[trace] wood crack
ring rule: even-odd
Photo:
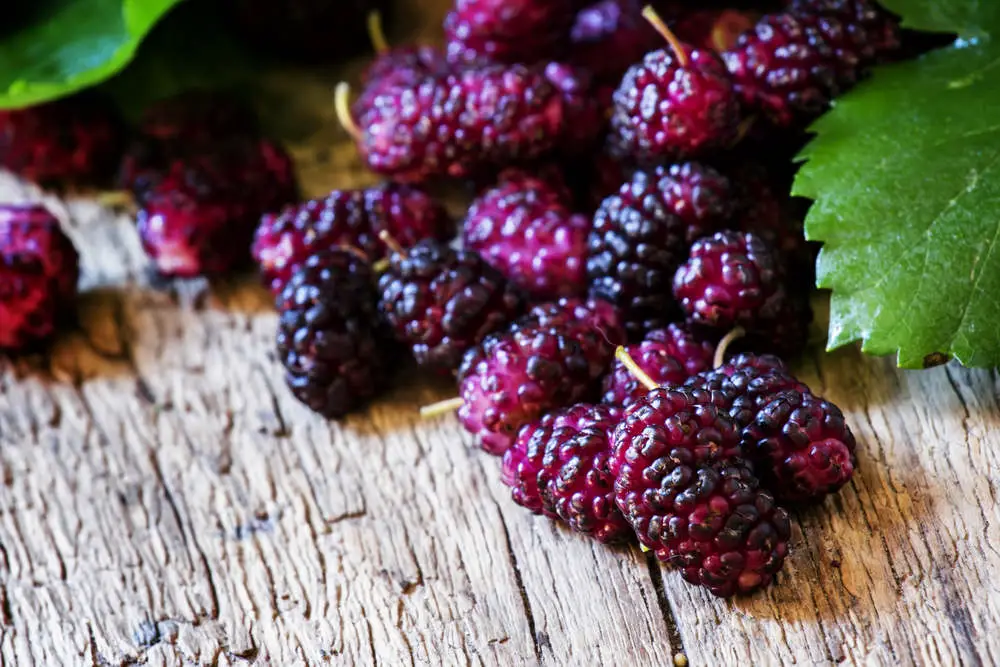
[[[657,603],[666,628],[671,650],[674,654],[682,653],[686,654],[677,619],[667,597],[661,569],[658,561],[653,553],[646,553],[645,558],[651,582],[654,590]]]
[[[542,649],[537,631],[530,601],[510,536],[509,528],[498,504],[494,502],[498,519],[503,530],[507,549],[507,556],[512,568],[518,592],[521,599],[524,615],[527,622],[535,657],[539,664],[542,662]]]

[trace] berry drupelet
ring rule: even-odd
[[[615,500],[643,545],[653,551],[660,560],[678,566],[687,580],[723,597],[753,591],[768,585],[783,563],[790,533],[789,515],[775,505],[772,496],[762,491],[749,466],[740,459],[738,427],[712,403],[708,392],[685,389],[655,389],[632,406],[612,436],[612,471],[615,475]]]
[[[631,339],[640,340],[647,331],[663,328],[671,322],[676,308],[669,288],[675,271],[684,260],[686,225],[667,202],[655,173],[639,171],[613,195],[605,199],[595,214],[593,228],[588,239],[587,274],[590,295],[611,302],[622,310],[624,322]]]
[[[467,250],[456,251],[434,240],[423,240],[407,251],[397,247],[390,257],[389,266],[379,279],[380,308],[401,342],[409,346],[418,364],[440,372],[451,373],[456,370],[466,350],[482,341],[486,335],[507,325],[520,313],[523,303],[521,296],[500,273],[486,263],[477,253]]]
[[[442,76],[427,77],[414,84],[388,87],[375,96],[367,110],[356,119],[352,118],[346,100],[347,90],[341,86],[338,92],[338,111],[345,127],[355,138],[361,156],[373,171],[398,181],[417,182],[440,176],[463,178],[492,166],[536,159],[554,150],[559,144],[566,119],[564,96],[538,69],[517,65],[488,65],[470,67]]]
[[[468,431],[477,435],[483,448],[490,453],[501,454],[511,446],[520,427],[538,419],[548,411],[576,403],[593,393],[597,379],[606,367],[613,353],[613,343],[609,343],[602,328],[606,314],[590,311],[583,302],[573,302],[577,324],[568,325],[563,315],[549,316],[549,312],[571,310],[567,304],[537,307],[506,331],[491,334],[478,346],[467,351],[458,373],[461,405],[458,411],[459,420]],[[591,323],[602,323],[601,326],[586,326]]]
[[[392,359],[393,345],[391,333],[380,318],[373,274],[368,263],[353,250],[336,249],[313,254],[295,274],[277,299],[276,305],[280,316],[277,337],[277,351],[285,369],[285,378],[294,396],[315,412],[330,418],[342,417],[374,397],[384,387]]]
[[[711,367],[714,351],[709,342],[698,340],[685,326],[672,324],[665,329],[649,332],[643,341],[626,347],[626,352],[639,368],[657,385],[682,385],[692,376],[707,370]],[[627,407],[650,391],[621,360],[616,359],[603,381],[603,403]]]
[[[649,52],[641,62],[629,68],[614,96],[614,109],[611,122],[612,146],[618,155],[629,157],[640,163],[656,163],[700,156],[729,146],[736,140],[740,121],[739,101],[723,62],[715,52],[680,44],[658,18],[650,18],[671,44],[671,49]]]
[[[753,422],[743,431],[742,442],[744,452],[754,462],[763,482],[783,501],[792,502],[815,501],[837,491],[851,480],[857,464],[855,456],[856,441],[840,409],[827,401],[817,398],[807,391],[785,391],[779,393],[759,410]]]
[[[769,246],[753,234],[742,234],[726,231],[698,241],[691,248],[688,261],[678,269],[674,281],[674,295],[692,325],[704,326],[725,331],[735,326],[753,327],[757,323],[775,315],[780,311],[786,297],[783,285],[784,273],[778,258]]]
[[[574,0],[456,0],[454,9],[444,19],[448,58],[453,62],[461,64],[487,59],[495,62],[512,63],[533,63],[557,57],[563,53],[568,45],[569,33],[572,24]]]
[[[574,530],[594,537],[602,542],[621,542],[632,538],[633,531],[615,505],[613,493],[614,480],[609,469],[610,450],[609,437],[620,417],[618,408],[601,405],[579,404],[570,408],[545,415],[540,421],[524,426],[519,433],[515,443],[503,456],[503,480],[511,488],[513,500],[535,512],[562,519]]]
[[[463,239],[465,246],[478,252],[513,283],[537,300],[581,294],[585,289],[585,270],[587,239],[592,222],[585,216],[571,212],[566,199],[568,192],[547,180],[527,176],[519,172],[509,172],[497,186],[485,192],[471,204],[463,228]]]
[[[352,190],[335,190],[325,197],[289,206],[279,212],[264,215],[257,229],[252,249],[253,257],[259,265],[266,285],[277,294],[293,273],[312,253],[347,244],[357,247],[374,260],[385,255],[386,247],[379,239],[379,233],[386,232],[402,247],[409,247],[425,238],[444,240],[450,235],[451,222],[445,209],[422,190],[408,186],[385,183],[368,189]]]
[[[0,166],[30,180],[44,184],[60,181],[89,184],[100,182],[112,176],[124,147],[125,136],[124,125],[112,107],[97,96],[80,95],[23,109],[0,111]]]
[[[63,232],[58,222],[47,209],[39,205],[0,205],[0,349],[21,350],[43,343],[53,335],[60,317],[69,309],[76,294],[79,271],[79,258],[76,249]]]

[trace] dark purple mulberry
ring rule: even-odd
[[[457,251],[433,240],[424,240],[404,253],[392,253],[388,268],[379,280],[380,306],[398,339],[410,347],[418,364],[438,371],[453,372],[458,366],[466,350],[482,341],[486,335],[507,325],[519,314],[523,304],[521,297],[500,273],[487,264],[477,253],[465,250]]]
[[[667,327],[676,311],[670,288],[675,271],[684,259],[686,227],[683,220],[675,214],[659,187],[660,183],[655,174],[639,171],[613,195],[605,199],[596,212],[588,243],[587,273],[592,296],[607,300],[620,308],[631,340],[640,340],[647,331]]]
[[[759,411],[754,420],[743,432],[742,443],[744,451],[754,462],[763,482],[781,499],[790,502],[821,500],[825,496],[838,490],[852,478],[857,462],[855,455],[856,441],[839,408],[805,391],[786,391],[779,394]]]
[[[834,17],[847,27],[848,32],[854,33],[860,30],[864,30],[864,40],[872,51],[864,54],[867,58],[886,55],[900,48],[900,31],[898,19],[884,10],[875,3],[868,0],[792,0],[788,7],[789,12],[800,15],[825,16]]]
[[[223,273],[247,261],[255,226],[264,212],[277,210],[295,198],[295,184],[290,161],[282,149],[264,140],[246,143],[237,151],[228,150],[220,154],[201,154],[189,160],[174,162],[167,171],[150,178],[138,198],[141,207],[137,217],[137,225],[142,244],[158,272],[167,276],[189,277]]]
[[[615,341],[606,337],[612,312],[603,308],[592,310],[584,302],[569,301],[538,306],[506,331],[491,334],[478,346],[467,352],[458,373],[462,404],[457,415],[465,428],[478,436],[484,450],[500,455],[511,446],[520,427],[538,419],[548,411],[577,403],[593,392],[597,379],[605,369],[614,352]],[[576,320],[571,324],[567,323],[570,317]]]
[[[631,406],[612,437],[612,471],[615,475],[615,502],[636,531],[639,540],[661,560],[679,566],[685,578],[719,596],[747,593],[768,585],[784,561],[790,532],[789,518],[759,486],[748,465],[740,457],[738,428],[710,399],[708,392],[688,389],[656,389]]]
[[[729,180],[715,169],[700,163],[689,162],[656,168],[654,174],[657,184],[656,188],[669,208],[686,226],[685,239],[689,243],[725,228],[732,216],[737,201]]]
[[[81,95],[21,109],[0,110],[0,166],[30,180],[44,184],[60,181],[88,184],[101,182],[113,174],[124,147],[124,125],[112,107],[101,98],[89,95]]]
[[[720,597],[751,593],[769,585],[782,566],[787,555],[791,529],[789,514],[776,504],[772,496],[761,489],[749,466],[737,460],[724,464],[696,467],[682,460],[660,459],[660,463],[653,469],[627,463],[616,481],[616,497],[632,510],[630,519],[641,542],[653,550],[659,559],[679,569],[689,583],[705,587],[713,594]]]
[[[772,14],[763,17],[752,30],[742,35],[735,47],[722,54],[737,91],[747,108],[764,114],[777,126],[786,127],[803,123],[825,111],[832,98],[857,79],[864,56],[863,34],[848,35],[843,24],[831,16]]]
[[[391,334],[379,316],[374,279],[369,264],[352,251],[336,249],[313,254],[293,276],[276,301],[280,317],[277,336],[278,354],[285,368],[285,378],[294,395],[314,411],[330,418],[341,417],[361,406],[376,395],[385,386],[393,349]]]

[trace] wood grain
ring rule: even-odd
[[[454,389],[404,372],[395,391],[366,414],[330,424],[298,405],[285,389],[271,348],[276,321],[267,295],[249,275],[215,284],[151,280],[130,219],[86,200],[47,195],[6,175],[0,177],[0,201],[44,200],[62,219],[82,253],[84,272],[79,328],[64,334],[47,357],[0,361],[0,654],[4,665],[599,664],[669,665],[682,652],[692,665],[811,664],[989,665],[1000,661],[1000,513],[996,499],[1000,468],[1000,411],[997,373],[948,366],[922,372],[899,372],[889,360],[869,359],[852,350],[813,354],[798,368],[803,380],[843,407],[861,443],[861,469],[853,484],[822,506],[797,512],[792,555],[776,587],[747,601],[719,602],[633,550],[607,549],[525,512],[508,498],[496,460],[476,450],[453,418],[421,422],[416,406],[447,396]],[[328,96],[336,78],[288,72],[268,82],[261,97],[296,158],[307,192],[314,194],[367,181],[334,119]],[[424,0],[415,16],[441,8],[441,0]],[[277,113],[273,100],[292,100]]]

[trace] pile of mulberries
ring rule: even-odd
[[[646,7],[634,0],[456,0],[442,23],[443,45],[389,46],[380,30],[381,1],[261,3],[257,0],[225,0],[244,35],[268,50],[314,59],[357,48],[358,25],[367,22],[375,55],[356,86],[338,85],[334,110],[363,162],[383,182],[300,201],[292,159],[263,132],[253,111],[234,97],[196,90],[157,102],[132,129],[89,95],[0,115],[0,165],[36,181],[105,182],[114,174],[137,208],[137,234],[159,274],[179,278],[226,273],[253,259],[279,311],[275,346],[292,395],[317,414],[339,419],[380,396],[402,359],[455,382],[456,397],[423,408],[427,416],[453,411],[481,448],[502,458],[502,476],[516,503],[605,543],[637,542],[691,582],[718,596],[751,593],[775,582],[791,548],[790,508],[824,499],[849,483],[858,465],[857,444],[841,410],[800,383],[786,364],[807,343],[814,251],[802,236],[802,207],[789,195],[790,160],[751,164],[749,144],[782,146],[901,44],[898,21],[871,0],[792,0],[781,14],[738,9],[690,9],[669,1]],[[51,338],[78,281],[77,251],[45,209],[0,207],[0,348],[20,350]],[[459,223],[434,196],[443,180],[459,185],[472,195]],[[343,40],[326,33],[332,24],[344,25]]]

